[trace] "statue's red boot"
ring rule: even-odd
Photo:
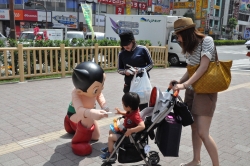
[[[64,119],[64,127],[67,133],[71,134],[75,134],[77,125],[77,123],[72,122],[69,118],[67,114]]]
[[[85,127],[80,123],[82,122],[78,122],[76,132],[73,138],[72,137],[72,142],[71,146],[74,153],[75,154],[80,156],[84,156],[88,155],[92,153],[92,148],[90,144],[90,141],[92,137],[92,133],[93,133],[95,127],[93,124],[91,128],[89,128],[89,129]]]

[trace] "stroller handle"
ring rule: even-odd
[[[178,97],[179,93],[179,90],[175,90],[173,94],[174,97]],[[172,88],[168,87],[167,91],[168,93],[171,89]]]
[[[176,82],[172,82],[172,85],[171,87],[169,84],[169,86],[167,90],[169,92],[172,88],[172,86],[173,86],[178,83]],[[179,93],[179,90],[175,90],[173,94],[174,97],[178,97]]]

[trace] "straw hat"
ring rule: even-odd
[[[192,19],[187,17],[184,17],[180,18],[174,22],[174,28],[175,34],[179,32],[190,28],[195,27],[195,24],[194,24]]]

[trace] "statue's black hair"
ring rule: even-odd
[[[74,85],[76,89],[79,89],[83,91],[83,92],[87,92],[88,88],[96,81],[102,83],[104,78],[103,79],[103,74],[104,72],[102,68],[100,66],[93,62],[89,62],[89,61],[87,62],[83,62],[77,65],[73,72],[72,76],[72,80]]]

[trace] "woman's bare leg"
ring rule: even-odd
[[[200,155],[202,143],[203,143],[212,161],[213,166],[219,166],[219,160],[218,153],[215,141],[213,139],[209,134],[210,124],[211,126],[212,117],[205,116],[201,116],[193,115],[194,117],[194,122],[191,126],[192,130],[192,134],[193,152],[194,156],[193,160],[189,163],[184,166],[190,166],[197,165],[200,161]]]
[[[200,155],[202,143],[202,141],[198,133],[197,118],[197,117],[198,116],[194,115],[193,114],[194,122],[191,126],[192,132],[191,137],[192,137],[193,153],[193,160],[185,165],[186,166],[194,166],[200,163],[201,159],[200,161]]]
[[[212,161],[213,166],[219,166],[219,160],[217,148],[216,144],[212,137],[210,136],[209,131],[212,119],[212,117],[204,116],[197,116],[197,121],[196,119],[198,126],[198,133]]]

